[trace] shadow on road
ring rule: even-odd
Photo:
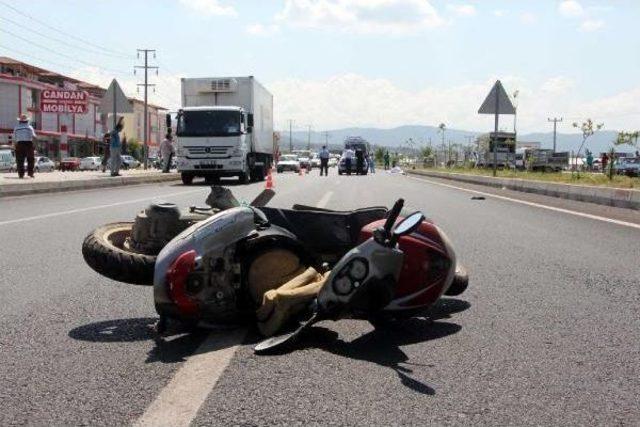
[[[168,333],[163,338],[159,338],[153,329],[158,318],[130,318],[104,321],[92,323],[72,329],[68,334],[72,338],[77,340],[101,343],[133,342],[149,340],[155,340],[155,345],[148,353],[146,363],[160,362],[165,363],[175,363],[185,361],[187,357],[193,355],[196,350],[207,336],[211,333],[210,329],[201,328],[197,329],[182,325],[177,322],[170,322]]]
[[[310,328],[301,335],[296,346],[314,347],[343,357],[370,362],[393,369],[403,385],[416,392],[428,395],[434,395],[435,391],[432,387],[410,376],[414,371],[406,366],[420,366],[433,367],[433,365],[423,365],[410,362],[408,357],[400,347],[442,338],[459,332],[462,328],[456,324],[439,320],[450,318],[452,314],[466,310],[471,306],[467,301],[451,298],[443,298],[419,316],[402,320],[392,321],[385,325],[377,327],[370,332],[352,341],[347,342],[339,338],[338,333],[327,328],[318,326]]]

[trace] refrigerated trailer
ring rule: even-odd
[[[273,95],[252,76],[239,77],[182,78],[181,83],[181,99],[182,107],[176,114],[176,164],[185,185],[190,185],[195,177],[203,177],[209,182],[216,182],[222,177],[237,176],[242,183],[263,180],[273,161],[274,146],[273,139]]]

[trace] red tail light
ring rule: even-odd
[[[167,273],[168,293],[170,297],[176,304],[180,312],[186,315],[196,315],[198,312],[198,303],[186,293],[186,289],[187,279],[190,273],[194,270],[195,266],[196,252],[193,249],[180,255],[171,265]]]

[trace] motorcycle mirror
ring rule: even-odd
[[[394,237],[398,237],[409,234],[416,230],[424,219],[424,215],[420,212],[416,212],[404,218],[394,229],[393,232]]]

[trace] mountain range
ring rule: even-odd
[[[412,138],[416,147],[428,145],[430,141],[433,147],[442,144],[442,137],[437,126],[408,125],[388,129],[376,128],[349,128],[337,129],[328,131],[328,140],[323,132],[311,132],[311,144],[314,148],[318,148],[327,140],[331,149],[342,149],[344,139],[349,136],[360,136],[375,145],[387,147],[393,149],[399,149],[403,146],[407,146],[406,141]],[[604,130],[595,133],[586,143],[586,147],[596,154],[609,150],[617,136],[617,131]],[[481,132],[451,129],[446,129],[445,134],[445,143],[449,142],[463,144],[473,143],[476,137],[487,132]],[[557,133],[557,151],[577,151],[582,141],[582,135],[578,133],[571,134],[565,133]],[[540,142],[543,148],[553,148],[553,132],[518,134],[517,142]],[[292,131],[294,149],[307,148],[309,134],[304,131]],[[289,147],[289,133],[284,130],[281,134],[280,146],[286,151]],[[623,152],[633,152],[636,148],[628,146],[618,146],[615,150]]]

